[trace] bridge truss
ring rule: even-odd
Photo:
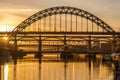
[[[62,47],[65,45],[71,46],[78,49],[80,50],[74,51],[79,53],[81,49],[82,50],[90,52],[90,51],[99,52],[103,50],[103,51],[107,51],[110,52],[114,51],[117,44],[120,41],[118,36],[119,34],[114,31],[111,26],[110,26],[102,20],[94,15],[88,12],[81,9],[76,8],[72,7],[64,6],[57,6],[59,7],[54,7],[43,10],[34,14],[25,20],[16,27],[11,33],[12,36],[10,40],[10,43],[14,44],[16,47],[16,49],[22,49],[27,52],[42,52],[42,53],[46,52],[50,53],[51,52],[46,50],[50,50],[52,48],[56,50],[57,49],[60,47]],[[106,46],[109,49],[104,50]],[[54,52],[53,49],[52,52]]]

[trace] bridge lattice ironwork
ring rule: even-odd
[[[72,7],[64,6],[57,6],[59,7],[54,7],[43,10],[36,13],[31,16],[18,25],[11,33],[12,33],[11,41],[10,42],[15,44],[16,48],[25,49],[26,47],[26,50],[36,50],[38,52],[40,52],[45,49],[48,50],[52,47],[53,49],[57,49],[57,47],[61,47],[65,45],[68,45],[77,48],[86,49],[86,51],[101,51],[103,46],[100,45],[102,45],[110,47],[108,51],[114,51],[117,43],[120,42],[117,35],[118,35],[112,27],[96,16],[84,10]]]

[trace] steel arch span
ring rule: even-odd
[[[54,7],[43,10],[36,13],[31,16],[18,25],[12,32],[22,32],[22,31],[33,23],[44,18],[54,15],[58,15],[67,14],[76,16],[76,27],[78,23],[77,24],[78,20],[77,22],[77,16],[81,16],[79,17],[86,19],[86,24],[88,29],[88,23],[89,25],[88,20],[92,22],[92,24],[91,22],[93,28],[93,24],[96,24],[98,27],[99,25],[101,29],[102,28],[104,32],[115,32],[112,28],[111,26],[110,26],[102,20],[96,16],[84,10],[72,7],[64,6],[57,6],[59,7]],[[81,24],[82,26],[82,22],[81,20]],[[65,25],[67,25],[66,22]],[[72,27],[71,30],[72,32]],[[87,30],[86,32],[88,32]],[[72,23],[71,24],[72,26]],[[77,28],[76,29],[77,31]]]
[[[77,51],[72,51],[75,52],[79,52],[85,50],[86,50],[85,53],[92,52],[90,51],[94,52],[103,53],[100,51],[103,51],[107,53],[114,51],[117,43],[116,39],[117,37],[116,33],[112,28],[111,26],[110,26],[102,20],[94,15],[88,12],[81,9],[76,8],[72,7],[64,6],[57,6],[59,7],[54,7],[43,10],[36,13],[31,16],[18,25],[11,33],[11,38],[9,43],[14,44],[15,48],[16,51],[20,49],[22,49],[28,53],[34,53],[39,55],[40,52],[40,55],[43,51],[43,54],[45,49],[47,53],[47,49],[49,54],[49,49],[51,46],[50,52],[55,52],[56,54],[56,50],[60,50],[61,48],[62,47],[67,45],[68,46],[73,47],[73,49],[76,48]],[[77,49],[78,47],[80,50]],[[107,45],[108,48],[106,48]],[[57,48],[60,47],[59,49]]]

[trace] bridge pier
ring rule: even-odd
[[[66,41],[66,35],[64,35],[64,45],[68,44],[66,43],[67,39]]]
[[[91,50],[92,52],[91,48],[91,44],[92,40],[91,41],[91,36],[89,34],[88,39],[88,55],[89,57],[93,57],[95,59],[96,58],[96,54],[94,53],[91,54]]]
[[[112,53],[114,53],[116,49],[117,45],[116,47],[116,38],[114,34],[113,36],[112,47]]]
[[[42,45],[41,34],[39,37],[38,44],[39,42],[38,49],[38,53],[35,54],[35,58],[39,58],[39,62],[41,62],[42,53],[41,55],[42,49]]]
[[[120,62],[114,62],[115,69],[114,70],[114,80],[120,80]]]
[[[15,51],[19,50],[18,49],[16,36],[18,35],[15,35],[14,44]]]
[[[92,51],[91,50],[91,36],[89,36],[88,39],[88,52]]]
[[[17,64],[17,54],[18,50],[17,39],[17,34],[15,34],[14,42],[14,46],[11,52],[11,54],[14,60],[14,64]]]

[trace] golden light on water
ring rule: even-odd
[[[8,80],[8,64],[6,64],[4,68],[4,80]]]

